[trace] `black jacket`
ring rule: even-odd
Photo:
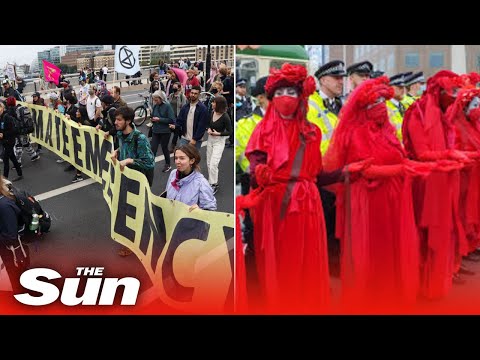
[[[14,125],[14,120],[4,109],[4,113],[0,116],[0,133],[3,133],[3,138],[1,141],[6,144],[13,146],[15,143],[16,138],[17,134],[17,131]]]

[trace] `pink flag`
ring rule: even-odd
[[[49,82],[52,81],[56,84],[58,84],[60,74],[61,70],[55,65],[45,60],[41,60],[43,61],[43,67],[45,79],[45,81]]]
[[[178,68],[171,67],[171,70],[174,71],[177,76],[179,80],[182,84],[182,86],[185,86],[186,82],[188,77],[185,71],[185,70]]]

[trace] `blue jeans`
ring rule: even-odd
[[[179,145],[181,146],[189,143],[189,141],[183,138],[180,138],[180,142]],[[195,146],[200,152],[202,142],[201,140],[196,142]]]

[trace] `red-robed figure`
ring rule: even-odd
[[[443,171],[434,171],[424,179],[417,179],[414,183],[413,192],[416,222],[419,228],[422,256],[422,294],[431,299],[443,297],[448,293],[452,285],[452,280],[460,267],[461,257],[468,253],[468,245],[459,216],[459,171],[469,159],[466,154],[455,149],[455,129],[450,119],[445,115],[448,108],[454,101],[459,89],[463,86],[463,81],[457,74],[443,69],[428,80],[426,93],[409,108],[405,115],[402,130],[405,149],[409,158],[421,161],[435,161],[441,166]]]
[[[327,311],[330,297],[330,289],[325,228],[322,205],[316,183],[317,179],[324,184],[339,181],[342,176],[342,169],[326,174],[322,172],[322,159],[320,149],[321,133],[318,127],[306,120],[308,97],[315,89],[315,82],[303,66],[284,64],[280,70],[272,69],[265,86],[267,96],[271,101],[263,119],[256,127],[246,148],[246,155],[250,162],[251,180],[254,190],[246,197],[237,197],[237,208],[250,208],[254,225],[254,247],[259,281],[265,307],[262,311],[277,313],[311,313]],[[363,170],[365,163],[351,164],[351,171]]]
[[[460,199],[459,204],[460,218],[465,231],[468,242],[468,252],[472,254],[480,245],[480,163],[478,162],[480,146],[480,89],[472,87],[473,84],[468,87],[460,91],[453,105],[448,108],[447,115],[448,122],[453,124],[455,128],[455,149],[465,151],[470,158],[478,160],[460,170]]]
[[[352,94],[339,115],[340,120],[324,159],[325,170],[337,168],[352,162],[371,159],[371,166],[362,171],[361,177],[353,183],[348,182],[336,186],[337,200],[337,212],[336,235],[340,240],[342,252],[341,257],[342,301],[345,306],[362,311],[381,311],[387,309],[395,309],[400,305],[415,302],[419,286],[419,240],[414,217],[411,191],[412,177],[429,173],[433,166],[408,160],[403,148],[395,134],[395,128],[390,122],[385,101],[393,96],[393,91],[386,76],[363,82]]]

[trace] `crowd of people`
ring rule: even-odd
[[[237,214],[243,221],[241,239],[237,239],[237,257],[244,272],[237,273],[237,284],[250,309],[277,312],[323,312],[331,308],[331,277],[341,277],[341,305],[363,311],[397,310],[416,303],[420,299],[435,300],[447,296],[453,285],[466,283],[466,276],[475,274],[468,267],[468,262],[480,261],[480,223],[478,177],[480,166],[480,142],[478,121],[480,117],[480,74],[457,74],[443,69],[426,80],[422,72],[398,74],[388,77],[375,70],[370,62],[364,61],[346,67],[342,61],[335,60],[321,66],[315,73],[316,80],[300,65],[284,64],[281,69],[271,69],[269,76],[260,78],[250,94],[256,98],[256,108],[245,92],[245,81],[237,81],[237,119],[235,128],[237,173],[242,195],[237,197]],[[349,77],[350,91],[343,96],[345,77]]]

